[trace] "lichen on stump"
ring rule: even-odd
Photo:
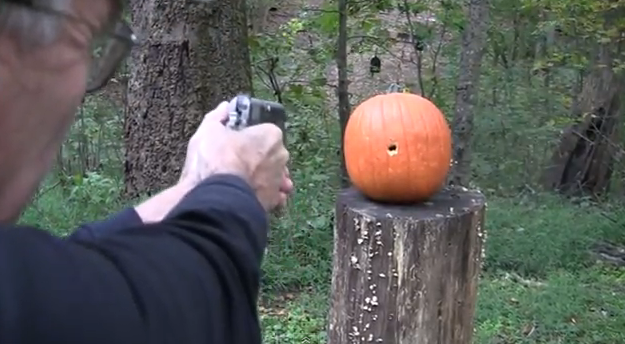
[[[403,344],[470,344],[472,338],[478,279],[483,254],[485,199],[481,193],[461,188],[447,188],[442,190],[428,202],[407,206],[373,203],[351,187],[342,191],[337,199],[332,282],[332,295],[329,325],[329,344],[376,343]]]

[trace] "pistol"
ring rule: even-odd
[[[232,99],[229,103],[228,117],[225,123],[226,127],[236,130],[241,130],[247,127],[263,123],[273,123],[281,129],[284,136],[286,133],[286,124],[287,118],[285,109],[282,104],[275,102],[254,98],[244,94],[240,94]]]

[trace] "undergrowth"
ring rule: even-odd
[[[475,127],[473,181],[488,197],[486,258],[479,288],[475,341],[479,344],[540,343],[616,344],[625,342],[625,270],[598,263],[591,250],[593,244],[604,241],[625,245],[625,220],[618,197],[600,204],[584,200],[569,200],[541,192],[535,185],[536,177],[550,153],[558,133],[563,127],[557,118],[566,117],[569,98],[566,93],[525,83],[527,70],[502,71],[492,68],[484,72]],[[263,268],[263,300],[261,313],[266,343],[325,343],[332,259],[333,211],[339,158],[338,131],[335,115],[324,110],[325,98],[308,94],[305,100],[289,99],[290,122],[288,143],[293,159],[290,166],[296,189],[284,218],[272,220],[269,246]],[[73,147],[99,132],[96,128],[106,128],[102,142],[117,153],[102,156],[104,168],[88,174],[55,172],[47,181],[23,216],[22,221],[52,230],[59,235],[67,234],[80,223],[98,219],[125,206],[117,197],[122,183],[119,173],[119,136],[122,130],[119,112],[90,98],[83,113],[85,119],[76,124],[66,145],[65,159],[71,160]],[[455,73],[439,81],[438,104],[448,116],[452,113]],[[261,89],[260,96],[271,96]],[[86,137],[85,126],[91,131]]]

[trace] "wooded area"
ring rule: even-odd
[[[77,122],[59,154],[55,172],[27,210],[24,221],[65,229],[104,216],[178,181],[188,140],[206,112],[241,92],[282,103],[288,111],[287,142],[291,157],[289,167],[296,190],[283,217],[274,219],[263,270],[263,293],[259,308],[265,343],[441,343],[448,344],[541,343],[625,343],[625,301],[623,287],[625,234],[623,136],[623,76],[624,2],[591,0],[383,0],[368,2],[353,0],[235,0],[231,1],[131,0],[128,16],[141,41],[125,67],[103,91],[85,98]],[[398,205],[376,203],[350,189],[343,148],[345,131],[350,115],[365,101],[390,90],[421,95],[441,110],[453,134],[453,150],[447,182],[453,189],[444,189],[425,202]],[[446,159],[440,127],[403,108],[404,118],[419,117],[416,121],[378,122],[370,115],[365,129],[380,123],[379,136],[359,134],[363,149],[353,149],[360,157],[377,156],[367,152],[373,142],[383,142],[385,131],[405,129],[405,137],[424,128],[435,133],[412,138],[419,152],[405,159],[404,174],[394,186],[423,184],[424,154],[439,154],[432,161]],[[399,170],[381,158],[373,169],[362,163],[359,173],[373,184]],[[385,103],[378,111],[399,111],[397,103]]]

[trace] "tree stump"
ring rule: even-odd
[[[332,282],[332,295],[329,325],[329,344],[383,343],[396,344],[470,344],[472,339],[478,280],[483,255],[485,199],[481,193],[463,188],[447,188],[442,190],[428,202],[407,206],[379,204],[367,199],[351,187],[341,192],[337,199]]]

